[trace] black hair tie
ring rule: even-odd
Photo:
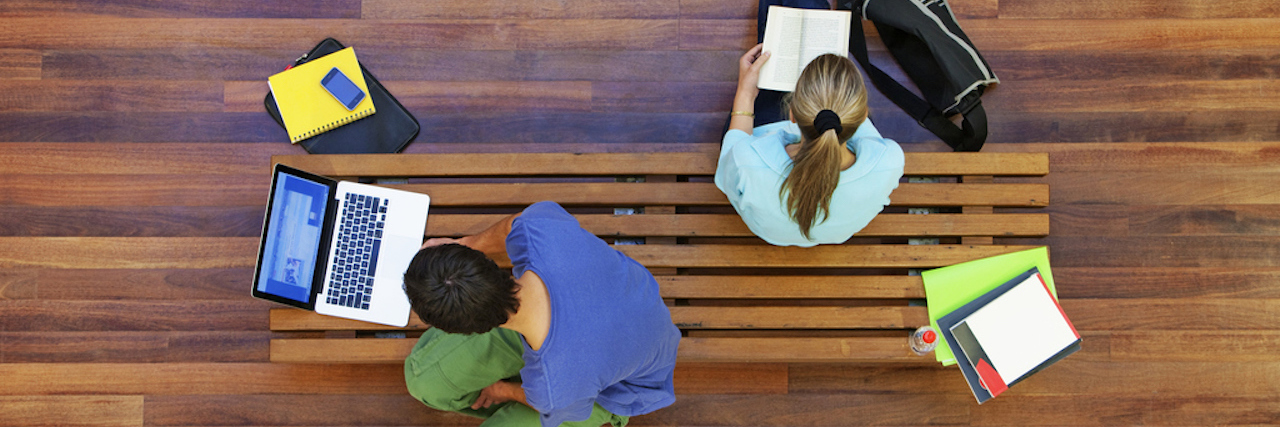
[[[828,130],[833,129],[836,131],[837,135],[842,134],[843,130],[840,117],[833,111],[828,109],[824,109],[815,116],[814,125],[819,135],[824,133]]]

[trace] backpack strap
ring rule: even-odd
[[[850,33],[850,52],[870,78],[875,86],[887,97],[911,116],[921,125],[940,138],[956,151],[979,151],[988,136],[987,117],[979,100],[968,112],[962,113],[962,126],[958,127],[940,111],[934,108],[926,101],[912,92],[869,61],[866,38],[863,32],[862,20],[855,15],[856,25],[852,26]],[[937,75],[936,79],[945,79],[945,76]]]

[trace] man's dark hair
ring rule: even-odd
[[[507,322],[509,316],[517,311],[520,302],[515,295],[519,287],[508,271],[504,270],[481,252],[459,244],[446,244],[422,249],[415,255],[404,275],[405,290],[412,307],[422,321],[447,333],[474,334],[487,332]]]

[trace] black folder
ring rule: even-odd
[[[395,153],[401,151],[405,146],[416,138],[420,130],[420,125],[416,118],[396,100],[361,63],[361,68],[373,103],[376,109],[375,114],[298,142],[304,149],[313,154]],[[327,38],[302,57],[295,61],[296,66],[308,61],[344,49],[344,45],[332,38]],[[264,104],[269,115],[283,128],[284,125],[273,95],[269,92],[264,100]]]

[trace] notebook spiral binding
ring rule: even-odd
[[[290,142],[294,144],[306,139],[366,117],[374,113],[374,108],[368,108],[312,130],[303,133]]]

